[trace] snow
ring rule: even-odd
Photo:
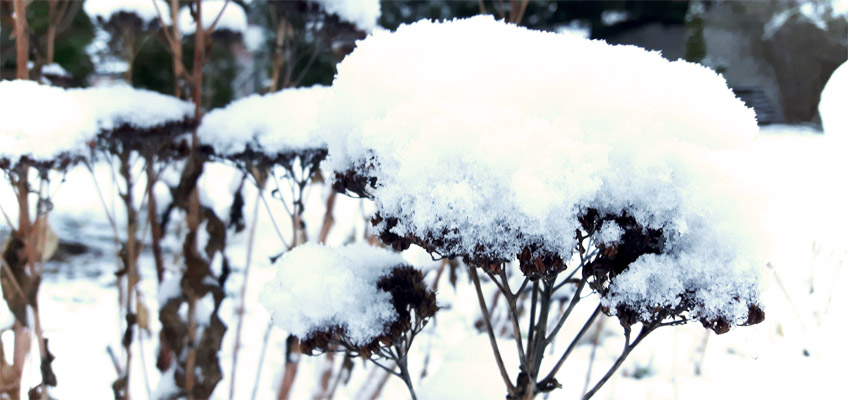
[[[224,108],[213,110],[205,116],[199,129],[199,137],[206,143],[212,145],[218,154],[231,155],[242,153],[249,148],[271,154],[326,147],[317,130],[318,126],[317,116],[321,102],[328,92],[328,87],[314,86],[309,88],[294,88],[263,95],[254,95],[237,100]]]
[[[831,397],[840,390],[840,368],[848,354],[842,333],[848,321],[848,276],[844,270],[848,192],[838,183],[841,171],[848,170],[844,147],[804,126],[764,126],[748,156],[761,171],[768,186],[770,233],[783,235],[772,262],[789,296],[774,282],[763,293],[768,315],[764,323],[708,339],[700,376],[693,372],[706,335],[699,323],[657,330],[641,343],[595,399],[714,399],[731,393],[759,398]],[[55,359],[53,366],[61,384],[50,391],[53,398],[112,398],[111,383],[118,376],[103,349],[108,345],[120,353],[122,332],[115,282],[114,245],[88,170],[81,166],[73,168],[53,198],[56,207],[49,220],[61,238],[78,238],[104,251],[47,264],[39,298],[43,326]],[[439,282],[439,315],[416,337],[408,360],[419,399],[503,398],[505,391],[498,375],[487,337],[472,326],[480,314],[474,289],[460,269],[456,288],[452,287],[446,270]],[[235,398],[250,398],[257,380],[256,399],[274,399],[284,363],[286,331],[273,328],[266,350],[262,346],[269,315],[259,303],[259,288],[274,277],[276,270],[265,256],[278,253],[280,241],[262,204],[246,303],[245,321],[236,378]],[[224,378],[210,399],[228,399],[236,310],[233,291],[242,283],[246,234],[229,236],[227,251],[235,268],[227,281],[228,296],[218,313],[228,328],[220,354]],[[165,393],[176,393],[173,378],[154,368],[159,328],[158,318],[151,313],[151,336],[142,332],[143,356],[133,347],[131,387],[132,397],[148,398],[142,371],[148,371],[151,393],[161,381]],[[581,340],[557,377],[564,387],[550,393],[550,400],[581,399],[592,343]],[[335,244],[364,235],[358,200],[338,196],[330,242]],[[604,327],[592,372],[592,381],[600,378],[619,355],[622,345],[620,324],[601,315]],[[292,398],[311,398],[325,358],[302,357]],[[158,310],[155,270],[151,252],[141,253],[139,290],[152,313]],[[373,385],[371,367],[357,362],[347,386],[340,383],[334,399],[354,399],[364,384]],[[320,229],[328,187],[315,187],[305,210],[311,238]],[[542,370],[547,371],[583,324],[568,322],[558,336],[553,354],[545,357]],[[513,378],[519,366],[509,325],[507,337],[498,339],[506,367]],[[398,378],[388,379],[382,398],[409,398],[405,387]],[[579,303],[573,313],[575,322],[582,322],[597,304],[595,294]],[[8,212],[14,213],[14,195],[8,185],[0,185],[0,199]],[[37,364],[25,374],[23,387],[31,387],[40,382]],[[245,185],[246,215],[251,216],[255,189]],[[175,239],[166,248],[166,260],[171,260],[183,242]],[[101,164],[98,176],[99,182],[111,182],[109,166]],[[483,289],[487,299],[498,289],[484,278]],[[285,215],[281,205],[269,198],[274,215]],[[811,252],[813,241],[826,244],[817,257]],[[3,334],[4,348],[13,348],[11,331]],[[219,181],[210,176],[207,185],[227,186],[228,180]],[[419,372],[425,359],[430,359],[425,378]],[[651,375],[640,378],[634,372],[649,368]],[[266,356],[263,367],[257,368],[260,355]],[[86,368],[78,368],[80,359],[87,359]],[[286,224],[279,225],[288,238]],[[81,219],[82,206],[89,210]]]
[[[111,130],[125,124],[141,129],[147,129],[169,123],[182,121],[193,116],[194,107],[190,103],[165,95],[124,85],[67,90],[38,84],[32,81],[0,81],[0,118],[3,122],[0,132],[5,141],[0,156],[15,159],[21,156],[28,155],[38,160],[49,160],[63,153],[83,154],[85,143],[101,131]]]
[[[327,13],[337,15],[340,19],[351,23],[361,30],[367,32],[373,31],[377,25],[377,22],[380,16],[380,5],[379,0],[311,0],[322,6]]]
[[[63,89],[40,85],[31,81],[16,80],[0,82],[0,128],[0,135],[3,139],[3,145],[0,149],[0,156],[15,161],[20,157],[27,155],[41,161],[49,160],[65,152],[79,151],[83,148],[85,140],[96,133],[97,126],[92,116],[92,110],[79,102],[68,92]]]
[[[204,29],[208,29],[218,16],[223,8],[223,12],[215,28],[216,31],[227,30],[237,33],[244,33],[248,28],[247,17],[243,8],[232,1],[228,2],[223,1],[204,1],[202,7],[202,21]],[[180,30],[183,35],[190,35],[196,33],[196,29],[194,20],[188,7],[183,7],[180,12],[179,16]]]
[[[49,74],[58,76],[63,77],[70,77],[70,75],[62,66],[57,63],[53,63],[42,66],[42,74]]]
[[[845,138],[848,133],[848,114],[845,113],[848,108],[848,60],[837,68],[833,73],[822,91],[818,109],[820,114],[824,131],[826,135],[841,135]]]
[[[274,324],[300,338],[306,338],[314,332],[335,327],[343,327],[351,341],[357,345],[365,344],[382,334],[385,326],[398,316],[390,303],[391,296],[375,286],[378,280],[389,273],[392,268],[406,263],[399,254],[364,244],[353,244],[334,249],[316,244],[304,244],[281,256],[275,278],[266,284],[259,299],[272,316]]]
[[[262,27],[254,25],[249,25],[244,33],[244,42],[247,49],[252,52],[256,52],[261,51],[264,47],[266,43],[266,31]]]
[[[157,20],[159,18],[153,0],[86,0],[83,6],[85,13],[93,18],[101,18],[106,22],[115,14],[122,12],[134,14],[146,22]],[[162,14],[162,18],[168,23],[170,23],[170,14],[168,5],[160,1],[159,6],[159,10]]]
[[[614,244],[620,241],[621,237],[624,232],[622,228],[618,224],[613,221],[605,221],[595,236],[599,243],[608,244]]]
[[[104,131],[117,128],[124,124],[140,129],[148,129],[170,123],[180,122],[185,119],[193,117],[195,107],[190,103],[171,96],[143,89],[138,89],[122,84],[98,87],[82,89],[72,89],[68,92],[75,96],[78,102],[88,108],[94,116],[99,129]]]
[[[353,169],[377,180],[377,187],[371,191],[383,221],[376,229],[388,229],[388,218],[400,220],[390,231],[398,235],[443,239],[433,247],[441,255],[511,260],[527,246],[560,255],[566,262],[572,258],[577,241],[571,233],[582,227],[577,219],[591,206],[603,215],[627,213],[645,228],[662,229],[667,257],[658,262],[645,260],[640,264],[680,270],[663,276],[665,286],[697,291],[696,297],[703,301],[702,318],[743,319],[741,300],[756,303],[759,272],[766,261],[754,196],[742,195],[748,190],[744,160],[738,153],[758,132],[754,113],[732,94],[723,78],[706,67],[681,61],[669,62],[656,53],[631,46],[615,46],[566,35],[527,30],[483,16],[440,23],[425,21],[399,27],[395,33],[377,32],[360,42],[354,52],[339,64],[332,92],[319,115],[329,147],[328,167],[340,173]],[[643,277],[621,275],[610,305],[623,301],[641,306],[666,301],[645,291]],[[710,279],[723,272],[730,287],[710,291]]]

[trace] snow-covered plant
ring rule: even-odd
[[[625,346],[619,359],[586,397],[591,397],[643,338],[657,328],[696,320],[720,334],[733,326],[757,323],[765,318],[759,301],[760,267],[764,261],[757,233],[758,221],[735,170],[729,167],[735,152],[758,132],[754,112],[736,98],[719,75],[704,67],[682,61],[672,62],[640,48],[524,29],[484,17],[440,23],[423,21],[388,32],[375,32],[341,63],[321,120],[329,147],[328,167],[335,171],[335,188],[375,199],[374,225],[382,240],[399,250],[417,244],[435,256],[464,259],[469,269],[509,398],[529,399],[560,386],[555,374],[599,313],[617,316],[624,328]],[[498,286],[508,306],[521,367],[513,380],[501,360],[477,271],[482,271]],[[598,307],[550,372],[541,371],[542,357],[589,286],[597,295]],[[559,290],[568,291],[571,299],[563,314],[551,313],[553,299]],[[517,309],[528,300],[530,312],[525,318]],[[631,326],[641,324],[640,333],[631,338]]]
[[[132,347],[138,322],[138,315],[147,315],[147,310],[139,310],[145,305],[136,288],[141,278],[138,261],[144,241],[143,234],[147,230],[140,217],[142,204],[147,203],[147,222],[154,224],[154,231],[159,228],[155,196],[143,196],[140,200],[136,198],[136,178],[141,174],[135,167],[141,160],[149,181],[145,184],[148,195],[153,191],[156,180],[148,177],[159,175],[170,163],[175,156],[185,156],[178,152],[178,139],[196,127],[191,104],[173,97],[125,86],[112,86],[69,90],[78,102],[86,108],[96,121],[98,132],[91,140],[91,150],[87,165],[95,181],[93,165],[106,159],[110,167],[117,165],[118,172],[112,178],[123,182],[101,182],[97,187],[110,183],[120,188],[119,196],[126,215],[125,234],[119,233],[116,219],[104,202],[104,208],[112,223],[116,242],[120,243],[119,257],[120,263],[115,274],[118,280],[120,307],[125,325],[123,329],[124,362],[118,378],[112,386],[116,398],[128,398]],[[163,281],[165,269],[162,256],[161,233],[152,237],[152,245],[159,285]]]
[[[363,357],[388,372],[401,378],[406,384],[413,399],[416,398],[407,364],[407,357],[414,339],[437,310],[435,294],[424,282],[422,273],[407,264],[399,254],[365,244],[355,244],[333,249],[316,244],[305,244],[281,256],[274,280],[266,284],[261,296],[261,301],[271,314],[276,325],[301,339],[301,349],[306,353],[333,351],[338,345],[350,355]],[[399,372],[393,372],[394,367],[382,364],[378,359],[390,360],[398,366]]]
[[[193,398],[209,398],[223,377],[218,354],[227,328],[219,316],[219,310],[225,296],[224,289],[229,272],[229,261],[224,251],[227,238],[227,225],[211,206],[201,203],[198,182],[210,155],[202,151],[197,129],[194,129],[179,182],[172,189],[173,208],[183,212],[186,229],[182,244],[184,267],[179,276],[171,278],[179,283],[170,285],[179,289],[160,296],[160,311],[159,318],[163,328],[162,337],[163,352],[157,366],[167,371],[159,386],[159,395],[168,398],[188,397]],[[232,6],[229,0],[217,5],[199,0],[189,3],[189,12],[194,28],[194,61],[190,73],[182,59],[182,34],[178,21],[162,30],[171,52],[175,77],[175,95],[179,97],[184,93],[178,81],[185,78],[191,96],[194,118],[199,121],[203,114],[204,64],[208,61],[215,29]],[[176,0],[170,0],[171,21],[177,21],[181,6]],[[160,22],[165,21],[163,11],[154,3]],[[206,237],[205,243],[200,243],[200,237]],[[217,11],[213,18],[208,11]]]
[[[326,155],[326,145],[317,135],[317,114],[320,103],[329,89],[320,85],[309,88],[290,89],[263,95],[253,95],[234,102],[224,108],[211,111],[204,119],[199,132],[203,143],[210,146],[216,156],[236,163],[239,168],[249,173],[253,168],[268,169],[277,166],[282,167],[290,177],[299,181],[307,180],[316,171]],[[304,170],[295,175],[294,170],[298,166]]]
[[[254,95],[236,101],[224,108],[215,110],[205,116],[198,130],[205,146],[209,146],[217,158],[233,163],[243,172],[245,177],[251,177],[258,190],[252,223],[249,234],[248,255],[245,264],[245,276],[249,274],[252,248],[260,199],[264,198],[266,187],[269,181],[273,183],[272,195],[282,202],[291,222],[291,237],[288,242],[282,237],[285,252],[307,242],[305,223],[303,219],[304,207],[304,193],[307,186],[319,172],[319,165],[327,155],[326,144],[317,135],[317,115],[321,101],[329,91],[327,87],[315,86],[310,88],[288,89],[263,95]],[[241,336],[246,286],[241,288],[232,371],[236,373]],[[287,357],[288,380],[284,378],[281,391],[288,390],[299,358]],[[296,338],[292,335],[287,353],[297,353],[299,349]],[[317,241],[324,242],[329,231],[326,220]],[[332,215],[334,192],[328,199],[328,215]],[[242,196],[240,189],[235,196]],[[281,187],[281,182],[289,187]]]
[[[0,207],[11,232],[2,249],[0,276],[5,302],[16,319],[13,328],[15,338],[14,361],[12,365],[3,364],[4,370],[0,372],[4,378],[2,392],[13,398],[19,398],[24,364],[29,353],[30,334],[37,338],[42,382],[31,390],[34,396],[47,396],[47,386],[55,386],[57,382],[51,366],[52,356],[47,348],[47,342],[41,331],[41,317],[38,305],[38,293],[43,271],[43,263],[56,248],[56,238],[50,229],[48,217],[53,205],[50,183],[56,172],[61,172],[79,160],[85,148],[85,141],[95,133],[97,126],[90,109],[76,101],[75,97],[63,89],[43,86],[31,81],[18,80],[0,82],[0,136],[3,144],[0,150],[0,168],[16,195],[18,223],[14,224],[5,208]],[[50,113],[47,119],[41,113]]]

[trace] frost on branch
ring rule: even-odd
[[[301,348],[308,353],[316,349],[324,351],[332,344],[338,344],[367,358],[373,353],[378,353],[382,346],[395,345],[397,340],[410,333],[414,336],[436,312],[435,294],[425,286],[421,272],[407,265],[399,254],[363,244],[350,245],[334,249],[315,244],[306,244],[292,250],[281,257],[275,279],[266,285],[260,298],[277,326],[302,339]]]
[[[338,74],[320,117],[329,147],[328,165],[335,173],[335,188],[375,199],[377,211],[373,221],[382,239],[399,250],[416,243],[435,255],[464,258],[469,264],[496,271],[502,263],[518,259],[521,270],[534,280],[585,265],[585,277],[601,295],[606,311],[629,323],[677,317],[699,319],[720,333],[726,325],[758,322],[762,313],[759,308],[760,266],[765,262],[757,234],[758,221],[738,175],[745,173],[727,166],[737,150],[757,134],[755,114],[731,93],[722,77],[706,67],[681,61],[669,62],[654,52],[546,32],[533,31],[482,17],[438,23],[423,21],[401,27],[395,32],[375,32],[338,66]]]

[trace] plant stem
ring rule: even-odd
[[[253,217],[248,236],[244,274],[243,281],[239,297],[239,303],[237,311],[237,322],[233,354],[232,369],[230,379],[229,399],[234,399],[235,390],[238,355],[241,345],[241,334],[245,311],[246,294],[254,244],[256,228],[258,224],[258,214],[260,203],[260,199],[263,193],[264,181],[257,189],[257,193],[255,201]]]
[[[549,374],[543,380],[543,382],[552,380],[564,362],[576,346],[579,340],[589,329],[591,325],[601,312],[601,307],[599,304],[593,313],[572,341],[564,353],[557,362]]]
[[[623,363],[627,357],[638,344],[651,332],[656,328],[656,326],[644,325],[636,339],[630,344],[630,333],[629,328],[626,328],[625,333],[625,337],[626,339],[624,348],[622,353],[607,372],[590,391],[585,394],[582,399],[587,400],[591,398],[611,377]]]
[[[514,391],[515,387],[512,383],[506,370],[500,353],[492,327],[490,315],[482,293],[479,277],[476,270],[476,267],[469,265],[468,267],[470,275],[474,284],[483,317],[492,349],[502,378],[510,393]]]

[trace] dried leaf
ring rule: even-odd
[[[141,299],[137,297],[136,302],[136,312],[137,318],[136,322],[140,329],[145,330],[150,335],[149,320],[149,310]]]

